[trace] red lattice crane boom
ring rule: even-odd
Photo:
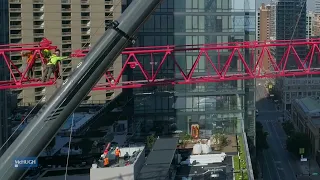
[[[139,47],[127,48],[121,53],[126,59],[120,72],[116,77],[111,72],[107,71],[105,75],[106,83],[101,83],[96,85],[92,90],[107,90],[123,88],[138,88],[146,86],[152,86],[174,84],[186,84],[238,80],[260,78],[271,78],[289,76],[299,76],[313,74],[320,74],[320,69],[314,66],[320,59],[319,55],[320,49],[319,50],[320,39],[301,39],[303,40],[256,42],[238,42],[215,44],[176,46],[173,45],[161,46]],[[44,83],[38,78],[31,78],[27,77],[27,72],[31,68],[27,66],[24,70],[20,70],[18,65],[14,63],[14,60],[10,60],[9,53],[18,53],[24,51],[33,51],[34,54],[32,62],[43,65],[47,62],[41,51],[45,49],[53,50],[58,47],[52,45],[51,41],[45,39],[39,43],[27,44],[12,44],[0,46],[0,57],[9,68],[10,75],[11,79],[6,81],[0,81],[0,89],[10,89],[47,86],[54,85],[56,80],[52,79],[48,82]],[[135,73],[135,77],[140,71],[141,78],[131,77],[127,80],[122,80],[124,72],[128,68],[132,68]],[[281,60],[276,61],[272,52],[276,48],[284,48],[284,53]],[[296,48],[306,46],[308,50],[307,56],[304,58],[299,57]],[[89,50],[77,50],[71,55],[74,57],[84,57]],[[187,60],[184,54],[190,54],[193,59],[191,64],[186,65]],[[270,65],[270,69],[264,70],[262,65],[266,58]],[[170,71],[173,75],[169,77],[164,77],[162,71]],[[198,68],[199,64],[205,64],[206,69]],[[288,64],[294,64],[296,68],[288,68]],[[183,56],[183,60],[178,58]]]
[[[114,77],[111,72],[107,72],[105,76],[108,82],[104,84],[97,84],[93,90],[108,90],[122,88],[140,88],[146,86],[152,86],[174,84],[185,84],[239,80],[262,78],[270,78],[290,76],[298,76],[316,74],[320,74],[320,68],[314,66],[320,59],[319,55],[320,49],[319,50],[320,39],[303,39],[290,41],[289,40],[260,42],[255,41],[251,42],[237,42],[217,44],[212,44],[177,46],[160,46],[146,47],[128,48],[122,52],[126,59],[122,69],[118,76]],[[121,81],[123,74],[128,67],[134,69],[136,76],[140,72],[142,78],[137,80],[125,81]],[[194,59],[187,70],[185,63],[187,59],[177,60],[180,54],[188,54],[193,54]],[[272,52],[276,48],[284,48],[284,53],[281,59],[277,61]],[[306,57],[300,58],[297,52],[297,47],[305,47],[308,51]],[[169,65],[175,77],[163,77],[160,71],[167,71]],[[76,57],[84,57],[89,50],[78,50],[71,56]],[[263,71],[262,63],[269,60],[270,68]],[[200,62],[207,68],[204,69],[198,69]],[[162,57],[156,62],[155,57]],[[296,68],[291,68],[293,64]]]
[[[27,77],[27,72],[32,68],[31,65],[38,63],[38,67],[39,66],[45,65],[47,61],[43,55],[43,50],[47,49],[48,50],[53,50],[57,49],[57,46],[53,46],[51,41],[45,38],[41,42],[28,44],[14,44],[0,45],[0,61],[4,61],[9,70],[10,76],[10,80],[0,81],[0,89],[13,89],[18,88],[35,87],[53,85],[53,81],[48,82],[46,83],[42,83],[39,78],[33,78]],[[9,57],[10,54],[14,54],[18,53],[20,54],[25,51],[32,52],[32,57],[27,65],[23,62],[18,65],[15,60],[11,60]],[[24,63],[26,66],[23,68]]]

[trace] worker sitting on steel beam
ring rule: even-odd
[[[32,51],[28,52],[21,52],[21,56],[24,57],[28,58],[27,59],[27,66],[26,68],[30,67],[29,68],[29,69],[27,73],[27,77],[29,78],[33,78],[33,73],[34,63],[35,65],[34,61],[32,62],[34,52]]]
[[[50,79],[51,74],[55,72],[57,67],[59,67],[59,62],[60,64],[61,60],[69,58],[68,56],[64,57],[61,57],[60,55],[60,51],[58,48],[53,55],[52,53],[52,56],[50,56],[49,60],[45,69],[42,77],[42,81],[45,82]]]

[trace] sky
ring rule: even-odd
[[[313,11],[315,6],[314,5],[315,0],[307,0],[307,8],[309,11]],[[261,3],[266,3],[267,4],[271,2],[271,0],[257,0],[256,3],[256,4],[259,8]]]

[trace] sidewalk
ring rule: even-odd
[[[311,164],[308,163],[310,162],[299,162],[301,173],[306,177],[308,177],[309,173],[309,170],[311,170],[310,171],[310,175],[312,175],[312,173],[318,173],[319,175],[317,176],[309,176],[311,177],[308,179],[313,180],[319,180],[320,178],[320,169],[319,166],[315,160],[311,160],[310,163]],[[309,166],[310,164],[310,169],[309,168]]]

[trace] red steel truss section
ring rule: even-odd
[[[115,78],[109,70],[105,75],[107,84],[97,84],[93,90],[108,90],[122,88],[139,88],[147,86],[153,86],[175,84],[186,84],[212,82],[216,82],[262,78],[270,78],[290,76],[298,76],[316,74],[320,74],[320,70],[319,66],[315,67],[315,64],[319,64],[316,59],[320,60],[320,48],[319,50],[320,39],[304,39],[302,40],[284,41],[252,42],[238,42],[218,44],[191,45],[189,46],[164,46],[148,47],[128,48],[121,54],[127,57],[120,73]],[[140,72],[140,79],[135,80],[134,77],[129,77],[131,81],[121,81],[124,73],[127,68],[132,68],[135,72],[135,76]],[[169,63],[173,66],[172,77],[166,77],[161,73]],[[188,70],[184,65],[188,59],[184,58],[186,54],[191,54],[194,58]],[[76,57],[84,57],[89,50],[78,50],[71,56]],[[274,53],[278,49],[282,49],[283,54],[280,55],[283,57],[276,60]],[[306,51],[305,57],[300,57],[297,52],[301,52],[301,49]],[[178,54],[183,54],[183,62],[177,60]],[[199,71],[198,67],[200,63],[207,68],[205,68]],[[265,69],[262,64],[266,64],[266,60],[270,67]],[[159,61],[155,60],[157,56]]]
[[[45,82],[47,83],[42,83],[39,78],[32,78],[27,76],[28,71],[39,62],[42,65],[46,64],[46,60],[41,52],[46,49],[49,50],[53,50],[57,48],[56,46],[52,46],[52,42],[45,38],[41,42],[37,43],[25,44],[14,44],[0,45],[0,61],[4,61],[5,65],[8,67],[10,75],[10,80],[0,81],[0,89],[11,89],[20,88],[35,87],[53,85],[53,81]],[[21,52],[30,52],[33,54],[32,58],[27,65],[27,60],[22,59],[22,65],[17,65],[17,63],[13,63],[16,61],[9,59],[11,53],[13,55],[18,53],[20,56]]]

